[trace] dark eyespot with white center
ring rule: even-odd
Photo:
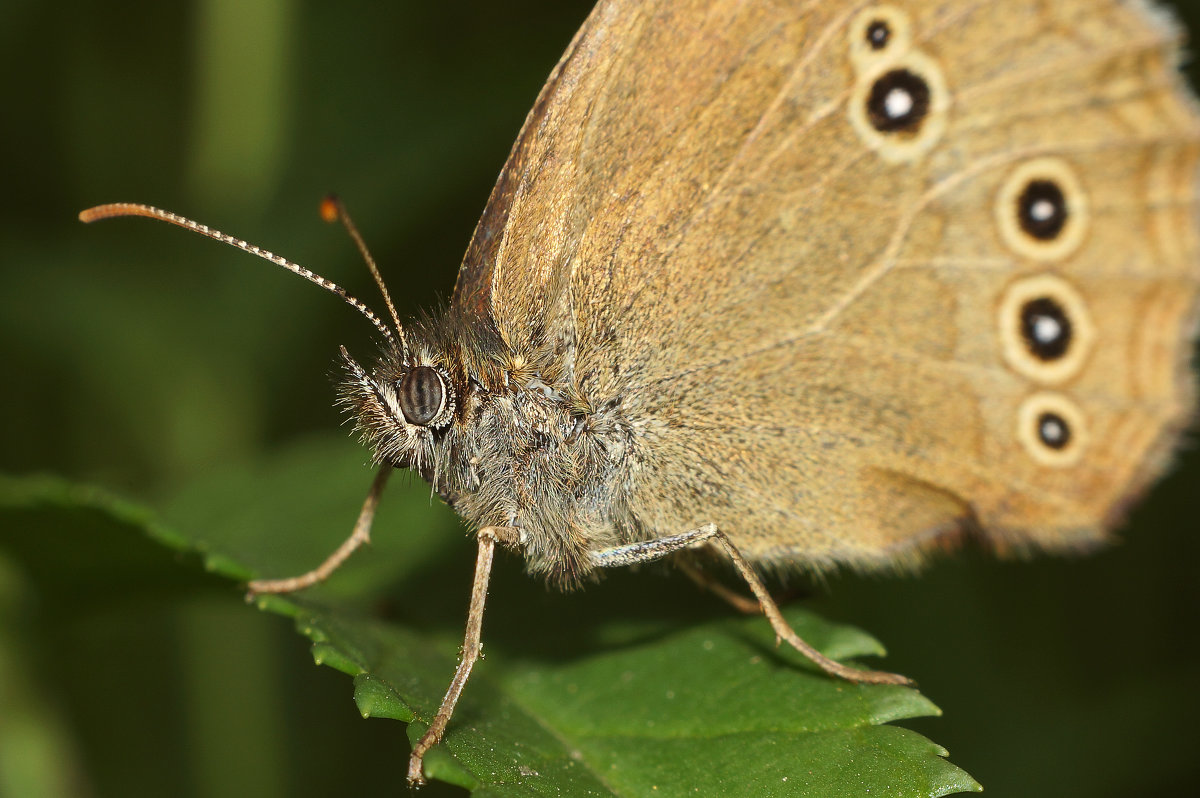
[[[866,89],[884,71],[890,68],[906,67],[912,70],[917,66],[905,57],[913,51],[913,23],[909,13],[903,9],[889,4],[872,3],[858,13],[846,27],[848,51],[851,66]]]
[[[1040,241],[1052,241],[1060,236],[1067,223],[1069,211],[1066,198],[1062,189],[1055,181],[1046,179],[1036,179],[1029,182],[1019,196],[1017,202],[1018,221],[1022,230],[1030,236]]]
[[[892,32],[891,27],[887,21],[882,19],[876,19],[869,23],[865,32],[865,39],[867,44],[872,50],[879,51],[884,49],[889,43],[892,37]]]
[[[1088,310],[1088,303],[1081,291],[1065,278],[1049,271],[1018,277],[1006,287],[1000,299],[998,310],[998,342],[1007,365],[1025,377],[1043,386],[1064,384],[1077,376],[1086,368],[1096,341],[1096,330]]]
[[[1037,432],[1039,440],[1048,447],[1057,451],[1064,450],[1071,442],[1071,428],[1067,420],[1057,413],[1047,411],[1041,413],[1037,419]]]
[[[1090,215],[1088,194],[1073,165],[1065,159],[1057,157],[1041,157],[1015,165],[999,185],[995,208],[995,218],[1004,243],[1019,256],[1046,263],[1065,261],[1077,252],[1085,243],[1090,225]]]
[[[443,376],[437,369],[427,366],[417,366],[406,373],[398,383],[397,390],[400,407],[407,422],[413,425],[425,427],[429,426],[442,415],[446,408],[450,389]]]
[[[929,84],[919,75],[907,69],[900,68],[884,73],[874,83],[867,98],[867,117],[873,127],[881,133],[912,133],[917,131],[929,113],[931,96]]]
[[[911,47],[912,30],[903,12],[887,6],[870,10],[856,21],[850,48],[850,63],[857,75],[846,107],[851,127],[863,144],[888,164],[915,163],[931,153],[946,133],[952,103],[941,63],[928,53]]]
[[[1033,356],[1042,361],[1058,360],[1066,354],[1072,341],[1073,326],[1070,318],[1061,304],[1050,296],[1041,296],[1025,303],[1020,309],[1020,322],[1021,332],[1028,350]]]
[[[1054,468],[1066,468],[1079,464],[1085,455],[1088,441],[1088,432],[1084,413],[1071,397],[1064,393],[1044,391],[1029,396],[1020,404],[1017,414],[1017,439],[1029,456],[1039,465]]]

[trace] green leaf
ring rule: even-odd
[[[797,652],[775,646],[770,627],[762,617],[736,617],[680,579],[664,579],[658,569],[619,574],[584,592],[558,596],[521,573],[517,557],[498,560],[484,624],[485,658],[476,666],[442,744],[427,754],[428,777],[467,787],[480,796],[688,795],[829,796],[875,794],[933,796],[980,789],[973,779],[945,759],[946,751],[915,732],[885,724],[940,712],[913,688],[850,685],[821,675]],[[377,518],[373,546],[355,556],[325,584],[298,595],[260,597],[258,607],[292,617],[298,630],[313,640],[313,659],[353,676],[355,700],[362,715],[411,721],[407,733],[413,741],[425,730],[455,667],[474,559],[474,542],[449,511],[431,498],[423,482],[390,488]],[[208,568],[235,579],[295,575],[320,561],[347,533],[371,479],[363,453],[346,440],[320,440],[257,466],[228,467],[174,497],[162,522],[116,501],[110,507],[172,547],[200,551]],[[863,632],[830,624],[803,610],[785,613],[802,637],[838,659],[882,654],[881,646]],[[403,777],[403,757],[397,752],[397,780]]]
[[[159,521],[154,511],[97,486],[76,483],[51,475],[14,476],[0,473],[0,552],[14,556],[38,583],[69,585],[70,592],[61,596],[51,593],[43,600],[93,603],[111,597],[125,597],[140,591],[179,594],[215,585],[209,579],[173,567],[179,555],[167,549],[186,553],[193,543]],[[160,549],[144,544],[146,535],[169,548]]]

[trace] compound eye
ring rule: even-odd
[[[443,376],[437,369],[427,366],[417,366],[409,371],[398,383],[398,395],[400,406],[406,421],[412,425],[425,427],[436,421],[446,408],[449,388]]]

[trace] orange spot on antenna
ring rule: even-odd
[[[328,223],[333,223],[338,221],[342,217],[341,203],[336,195],[330,194],[322,199],[320,206],[320,214],[323,220]]]

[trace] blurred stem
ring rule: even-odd
[[[191,739],[189,754],[198,796],[252,795],[258,798],[281,798],[289,793],[285,750],[286,720],[278,679],[282,666],[277,657],[275,629],[269,619],[226,599],[203,599],[182,609],[179,631],[182,659],[188,666],[183,675]]]
[[[293,0],[209,0],[198,4],[195,40],[195,103],[188,179],[190,188],[200,205],[217,204],[227,208],[233,202],[232,217],[240,209],[256,208],[276,186],[286,154],[284,150],[285,132],[290,121],[291,94],[287,79],[291,75],[289,42],[293,40]]]
[[[28,587],[18,572],[4,557],[0,555],[0,708],[0,796],[23,796],[27,798],[62,798],[92,794],[85,784],[83,770],[67,724],[53,701],[58,694],[50,685],[38,683],[30,641],[24,633],[32,626],[24,621],[31,599]]]

